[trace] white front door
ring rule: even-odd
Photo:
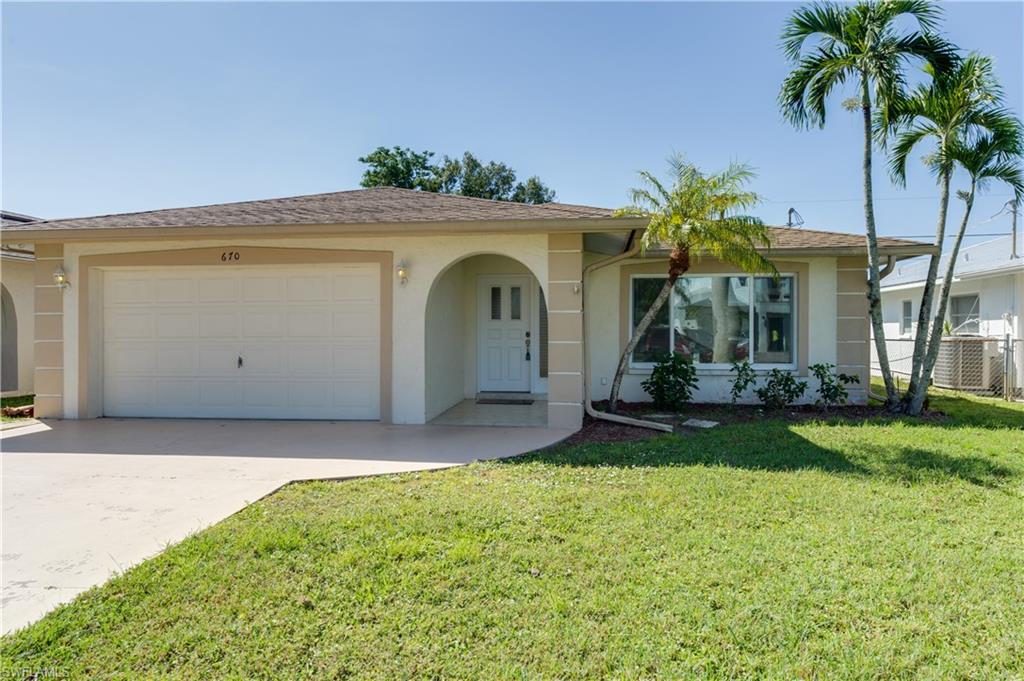
[[[478,290],[478,386],[480,391],[489,391],[530,392],[531,360],[535,350],[532,346],[531,329],[531,279],[527,276],[489,276],[480,276]]]
[[[377,265],[351,264],[279,266],[185,267],[107,271],[103,295],[104,319],[104,412],[105,416],[294,419],[347,419],[374,420],[379,418],[379,293],[380,271]]]

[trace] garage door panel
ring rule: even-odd
[[[367,406],[368,400],[360,398],[364,396],[373,396],[373,407],[367,413],[372,411],[373,415],[365,418],[377,418],[378,384],[374,381],[368,379],[362,381],[356,380],[340,381],[333,384],[335,406],[350,410],[361,409]]]
[[[338,274],[333,277],[334,296],[336,300],[357,301],[376,303],[379,297],[379,283],[376,276],[367,276],[367,270]]]
[[[280,276],[254,276],[242,280],[242,302],[284,302],[286,298],[284,278]]]
[[[323,381],[321,382],[290,382],[288,386],[288,403],[290,408],[301,410],[314,409],[324,409],[333,406],[333,385],[329,382]]]
[[[287,407],[284,398],[286,396],[287,384],[280,381],[258,380],[246,380],[242,385],[242,400],[244,405],[249,406],[275,408]]]
[[[284,349],[279,345],[257,344],[244,344],[241,349],[241,356],[244,360],[244,367],[246,375],[261,374],[281,374],[285,372]]]
[[[106,315],[106,337],[113,340],[152,339],[154,335],[154,322],[153,315],[146,311],[121,311]]]
[[[113,416],[312,419],[379,419],[379,301],[380,267],[355,265],[317,266],[315,271],[300,266],[209,268],[170,268],[148,272],[112,271],[105,272],[104,413]]]
[[[198,292],[198,299],[200,303],[233,303],[239,301],[239,283],[236,278],[218,277],[204,277],[197,280]]]
[[[200,338],[217,338],[232,339],[238,337],[239,325],[237,312],[230,310],[216,310],[199,312],[199,319],[198,330]]]
[[[140,304],[147,304],[153,299],[153,281],[141,276],[133,276],[120,279],[109,283],[105,291],[105,301],[121,305]]]
[[[121,377],[106,382],[104,388],[107,399],[117,404],[121,404],[127,406],[148,407],[153,404],[153,379],[149,377],[132,378],[128,377]]]
[[[161,375],[169,375],[196,374],[199,368],[197,348],[192,344],[179,344],[161,344],[155,348],[157,373]]]
[[[364,378],[370,376],[376,376],[376,368],[378,364],[379,346],[374,342],[351,342],[342,344],[336,344],[333,349],[334,361],[334,375],[349,376]]]
[[[195,380],[171,378],[159,378],[154,381],[155,402],[158,407],[164,406],[175,407],[180,405],[195,404],[198,400],[198,385]]]
[[[192,278],[168,278],[156,279],[153,283],[155,290],[154,294],[156,302],[163,303],[191,304],[196,302],[196,283]]]
[[[197,336],[197,318],[195,312],[188,310],[168,310],[155,313],[156,334],[159,339],[177,338],[184,338],[191,339]]]
[[[242,337],[282,337],[285,333],[285,310],[247,310],[242,313]]]
[[[322,274],[318,275],[288,276],[286,286],[288,302],[299,304],[314,302],[326,302],[332,299],[331,279],[329,274]]]
[[[216,373],[229,373],[233,376],[237,371],[237,365],[238,351],[234,345],[212,344],[203,344],[197,348],[198,367],[201,374]]]
[[[332,336],[330,315],[322,308],[289,309],[287,319],[287,333],[290,338],[306,338],[327,339]]]
[[[337,338],[377,338],[378,312],[375,306],[360,304],[348,306],[343,310],[335,311],[333,317],[333,336]]]
[[[199,390],[198,403],[205,407],[233,407],[241,401],[241,384],[239,380],[197,380]]]
[[[157,353],[157,348],[149,344],[129,343],[108,343],[104,358],[104,364],[108,371],[112,371],[122,374],[139,374],[148,375],[156,361]]]
[[[316,343],[312,344],[290,345],[287,352],[287,371],[294,375],[301,375],[322,376],[326,373],[330,374],[332,366],[332,347],[325,343]]]

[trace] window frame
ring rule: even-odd
[[[799,310],[799,280],[797,272],[779,271],[779,278],[788,277],[792,279],[792,329],[793,345],[791,351],[792,361],[788,363],[750,363],[756,371],[768,371],[775,368],[793,371],[798,370],[800,325]],[[627,340],[632,340],[635,331],[634,316],[635,312],[634,299],[634,279],[667,279],[667,275],[656,273],[630,273],[628,279],[628,315]],[[751,274],[739,272],[702,272],[682,275],[680,279],[693,278],[731,277],[772,278],[762,274]],[[699,373],[729,373],[733,363],[707,363],[695,362],[694,365]],[[752,285],[748,311],[748,339],[752,345],[754,337],[753,328],[755,321],[754,307],[756,303]],[[674,352],[676,332],[672,317],[672,298],[665,303],[670,306],[669,317],[669,353]],[[630,355],[628,366],[630,370],[649,371],[657,364],[653,362],[635,362]],[[749,360],[753,358],[752,346]]]
[[[905,336],[913,334],[913,303],[912,299],[901,300],[900,333],[900,334]],[[909,314],[905,314],[907,304],[911,305]],[[909,319],[909,324],[905,322]]]
[[[950,296],[947,305],[946,315],[953,329],[953,336],[977,336],[981,335],[980,292],[971,292]],[[953,313],[952,311],[954,300],[972,298],[976,301],[971,307],[974,311],[974,322],[977,327],[976,332],[967,333],[957,328],[967,323],[972,318],[969,312],[959,326],[953,322]]]

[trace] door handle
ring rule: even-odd
[[[237,366],[238,368],[242,368],[244,364],[244,360],[243,360],[242,356],[239,355],[237,359]]]

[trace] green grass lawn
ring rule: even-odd
[[[2,640],[3,671],[52,669],[77,679],[173,677],[198,679],[710,677],[833,678],[1020,678],[1024,673],[1024,405],[939,395],[932,403],[950,418],[933,422],[790,423],[769,419],[686,436],[623,444],[591,444],[435,473],[292,485]]]

